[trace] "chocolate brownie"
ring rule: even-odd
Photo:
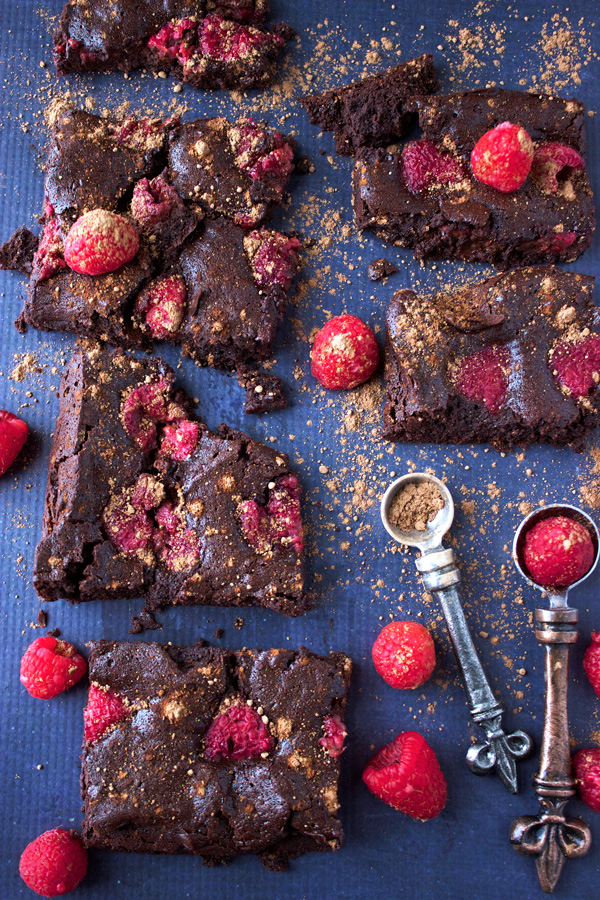
[[[53,55],[58,75],[80,72],[128,71],[139,68],[170,74],[194,87],[211,89],[232,88],[249,89],[268,85],[273,79],[277,57],[294,32],[287,26],[280,23],[271,31],[262,26],[269,9],[269,0],[70,0],[63,9],[58,30],[54,35]]]
[[[176,604],[255,605],[296,616],[308,609],[303,592],[303,542],[299,483],[285,455],[223,425],[213,433],[192,413],[189,397],[175,389],[173,371],[158,358],[140,360],[93,342],[79,342],[61,380],[59,413],[50,456],[42,535],[35,554],[34,585],[42,599],[75,602],[123,597],[145,597],[147,611]]]
[[[498,266],[574,260],[589,246],[596,223],[590,181],[585,165],[584,107],[579,101],[493,88],[416,100],[423,139],[407,144],[401,153],[388,153],[384,150],[362,151],[355,165],[353,202],[357,229],[369,229],[385,240],[414,250],[415,258],[456,258],[493,263]],[[525,127],[535,145],[534,165],[522,188],[505,194],[477,180],[470,170],[470,154],[482,134],[507,120]],[[565,153],[571,164],[564,163]]]
[[[244,387],[246,394],[244,412],[250,414],[259,414],[270,411],[280,410],[288,407],[281,379],[278,376],[257,370],[238,371],[238,381]]]
[[[90,690],[86,709],[81,783],[85,817],[82,830],[85,847],[117,851],[200,855],[207,864],[228,862],[232,857],[255,852],[268,869],[285,870],[288,861],[307,851],[336,851],[343,841],[343,828],[337,816],[340,765],[346,731],[344,721],[352,662],[341,652],[320,656],[306,649],[228,651],[208,646],[183,647],[153,643],[93,641],[89,662]]]
[[[281,133],[245,120],[234,125],[221,118],[182,123],[175,120],[115,120],[65,108],[54,119],[45,182],[45,209],[40,242],[22,228],[0,250],[0,266],[32,270],[23,316],[25,323],[47,330],[63,330],[128,348],[150,349],[153,338],[176,343],[197,362],[231,370],[246,362],[269,358],[277,326],[284,313],[287,291],[297,270],[300,241],[282,233],[259,227],[274,205],[281,200],[293,166],[293,144]],[[131,261],[106,274],[92,275],[73,270],[65,261],[65,240],[73,224],[85,213],[98,208],[116,213],[135,226],[139,239],[139,251]]]
[[[353,156],[362,148],[382,147],[400,137],[404,136],[417,117],[415,99],[417,95],[435,93],[439,88],[439,82],[431,54],[425,54],[380,73],[352,83],[346,86],[319,94],[306,95],[299,99],[309,114],[311,122],[325,131],[333,131],[335,139],[337,152],[344,156]]]
[[[425,298],[410,290],[397,290],[387,312],[387,326],[384,423],[384,436],[389,440],[443,443],[490,442],[503,447],[540,441],[556,445],[570,444],[578,450],[586,433],[600,423],[600,349],[599,316],[592,299],[594,278],[565,272],[551,265],[512,270],[471,286]]]

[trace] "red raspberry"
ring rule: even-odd
[[[198,22],[188,18],[169,22],[155,34],[148,39],[148,46],[160,56],[172,59],[177,58],[182,64],[188,59],[192,52],[191,47],[195,41],[198,28]]]
[[[579,795],[583,802],[596,812],[600,812],[600,748],[586,748],[578,751],[573,757],[573,766]]]
[[[172,380],[161,376],[155,380],[141,385],[131,391],[123,403],[122,414],[124,428],[131,439],[145,452],[155,449],[157,445],[157,423],[166,424],[185,418],[185,409],[172,399]]]
[[[600,632],[591,632],[591,642],[584,655],[583,666],[589,680],[597,695],[600,697]]]
[[[148,512],[157,507],[164,499],[165,492],[162,483],[152,475],[142,472],[133,486],[125,489],[111,498],[103,514],[103,524],[108,538],[119,552],[135,554],[148,549],[154,533],[154,526]]]
[[[432,186],[460,181],[464,176],[464,172],[460,163],[447,153],[441,153],[432,141],[424,139],[407,143],[402,152],[402,169],[405,182],[409,190],[413,193],[418,193]]]
[[[155,516],[158,527],[153,535],[153,542],[161,560],[166,567],[172,571],[181,572],[189,570],[198,562],[200,555],[200,549],[197,534],[193,529],[186,529],[184,514],[169,501],[164,501],[157,510]]]
[[[544,587],[553,588],[567,587],[582,578],[592,566],[595,555],[592,539],[586,527],[574,519],[564,516],[553,516],[537,522],[526,534],[523,555],[525,565],[532,580]]]
[[[63,895],[75,889],[87,874],[87,854],[76,832],[58,828],[45,832],[28,844],[21,855],[19,866],[20,876],[31,890],[44,897],[54,897]]]
[[[299,240],[278,232],[261,229],[249,233],[244,239],[244,247],[250,259],[254,279],[259,287],[268,287],[276,284],[288,290],[295,275],[299,264],[298,253],[302,246]]]
[[[198,441],[199,427],[198,423],[186,419],[182,419],[172,425],[165,425],[161,440],[159,452],[162,456],[167,456],[179,461],[189,458],[195,450]]]
[[[167,339],[177,333],[182,323],[186,307],[187,295],[187,289],[185,281],[181,275],[172,275],[154,282],[139,296],[136,302],[136,311],[145,317],[145,321],[153,337],[159,340]]]
[[[63,238],[60,223],[54,212],[53,205],[47,202],[45,209],[45,223],[41,238],[33,260],[33,268],[38,270],[38,276],[40,281],[48,279],[61,269],[66,267],[64,256]]]
[[[325,735],[319,739],[319,744],[324,747],[330,757],[335,758],[339,757],[345,751],[344,742],[347,735],[347,731],[345,725],[341,720],[339,716],[335,715],[326,718],[323,723],[323,727],[325,731]]]
[[[64,242],[64,258],[70,268],[82,274],[97,275],[113,272],[132,260],[139,250],[139,238],[135,226],[118,214],[101,209],[96,209],[81,216],[71,228]]]
[[[253,498],[242,503],[239,511],[241,528],[247,541],[259,553],[268,553],[276,543],[285,547],[290,546],[299,554],[304,544],[300,507],[301,487],[295,475],[282,477],[270,491],[266,506],[259,505]]]
[[[586,396],[594,386],[600,382],[600,337],[594,334],[577,343],[563,341],[556,346],[550,357],[550,368],[559,385],[567,390],[573,397],[580,399]]]
[[[167,220],[175,207],[183,206],[183,202],[175,189],[160,175],[150,181],[146,178],[142,178],[136,184],[133,191],[130,209],[133,217],[139,222],[142,227],[150,227]]]
[[[263,753],[270,753],[274,746],[274,742],[266,724],[256,710],[248,706],[231,706],[225,713],[216,717],[211,724],[207,732],[205,740],[205,754],[207,758],[214,761],[225,758],[239,760],[259,757]]]
[[[374,643],[372,650],[373,661],[377,671],[390,686],[400,689],[410,689],[417,688],[428,680],[434,670],[436,662],[433,639],[427,629],[419,623],[407,621],[390,622],[383,628]]]
[[[507,122],[503,122],[483,135],[476,144],[471,154],[471,164],[473,173],[478,180],[502,192],[507,193],[515,191],[523,185],[531,169],[534,152],[533,142],[523,127]]]
[[[336,390],[353,388],[368,380],[377,368],[379,360],[379,348],[374,334],[370,328],[358,318],[352,315],[346,314],[333,318],[317,333],[311,355],[311,372],[319,381],[323,387]]]
[[[507,348],[501,345],[491,345],[483,350],[463,359],[458,365],[454,374],[454,381],[456,389],[463,395],[469,399],[481,403],[491,412],[495,414],[501,410],[505,403],[508,387],[508,378],[507,373],[510,367],[510,354]]]
[[[111,690],[102,688],[91,683],[89,690],[87,705],[84,709],[84,737],[87,743],[93,744],[110,728],[131,715],[132,711],[118,694]]]
[[[438,816],[445,806],[447,794],[447,784],[433,750],[421,735],[412,730],[398,735],[393,742],[381,748],[370,761],[363,772],[362,778],[369,789],[380,799],[409,816],[423,821]]]
[[[20,667],[20,680],[31,696],[42,699],[54,698],[77,683],[87,670],[86,662],[73,645],[65,641],[58,641],[55,637],[47,635],[32,642],[22,657]]]
[[[553,194],[558,192],[559,184],[557,176],[561,173],[563,169],[567,169],[567,176],[572,169],[583,169],[586,165],[579,153],[569,146],[556,142],[552,142],[535,149],[531,169],[531,177],[542,190]]]
[[[28,434],[28,428],[27,424],[8,411],[0,410],[0,476],[4,474],[10,467],[21,451],[27,440]]]
[[[230,61],[251,57],[261,45],[271,44],[276,47],[284,46],[285,40],[279,35],[262,32],[250,26],[242,25],[226,19],[217,14],[210,14],[202,20],[198,33],[200,48],[203,55],[217,60]]]

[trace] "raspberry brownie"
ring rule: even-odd
[[[414,101],[416,96],[434,93],[440,88],[431,53],[416,58],[346,86],[319,94],[307,95],[299,99],[309,114],[311,122],[325,131],[333,131],[335,139],[337,152],[344,156],[354,156],[360,148],[384,146],[399,137],[404,136],[418,116]]]
[[[410,290],[396,291],[387,313],[386,382],[383,435],[390,440],[442,443],[490,442],[505,447],[539,441],[556,445],[570,444],[579,450],[586,432],[600,424],[600,336],[597,310],[592,299],[594,278],[563,271],[550,265],[513,270],[451,293],[441,292],[427,299]]]
[[[46,171],[43,229],[36,251],[21,228],[0,250],[0,266],[32,271],[22,320],[41,329],[67,331],[131,349],[150,349],[153,339],[173,342],[197,362],[227,369],[271,356],[271,347],[286,304],[286,293],[297,270],[299,240],[261,226],[273,206],[281,201],[293,167],[294,144],[281,133],[246,120],[233,125],[222,118],[180,123],[176,120],[113,120],[70,109],[59,111],[54,121]]]
[[[184,647],[152,643],[93,641],[89,662],[90,689],[86,710],[81,782],[84,805],[83,839],[85,847],[132,852],[200,855],[208,865],[228,861],[233,857],[254,852],[269,870],[284,870],[288,861],[307,851],[336,851],[343,841],[342,826],[337,816],[340,765],[346,731],[344,721],[352,664],[350,658],[338,651],[322,657],[305,649],[229,651],[207,646]]]
[[[127,71],[139,68],[170,74],[194,87],[211,89],[232,88],[248,89],[266,86],[273,80],[277,57],[294,32],[288,25],[279,24],[269,31],[263,24],[269,9],[269,0],[136,0],[69,0],[63,10],[54,40],[53,53],[57,73]]]
[[[382,149],[361,151],[354,168],[353,202],[357,229],[373,230],[383,240],[414,250],[416,259],[435,258],[490,262],[500,267],[574,260],[590,245],[596,222],[591,188],[585,162],[584,107],[580,101],[494,88],[444,96],[422,97],[416,101],[423,138],[406,144],[401,152],[389,153]],[[520,188],[506,192],[476,178],[471,167],[471,156],[479,140],[491,130],[507,122],[520,125],[531,138],[533,153],[529,174]]]
[[[66,599],[71,602],[144,597],[149,611],[168,605],[254,605],[296,616],[308,609],[303,590],[303,541],[299,482],[285,455],[223,425],[213,434],[191,411],[191,399],[175,388],[173,371],[159,359],[139,359],[91,342],[80,342],[62,377],[59,410],[50,457],[42,535],[35,554],[34,587],[44,600]]]

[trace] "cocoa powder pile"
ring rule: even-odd
[[[428,522],[432,521],[445,504],[440,492],[436,485],[430,482],[422,482],[420,483],[409,483],[398,492],[393,499],[389,511],[389,521],[396,528],[403,532],[418,531],[426,531]]]

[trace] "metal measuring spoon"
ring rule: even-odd
[[[577,639],[578,611],[568,605],[568,591],[582,583],[595,569],[599,554],[599,535],[595,524],[585,512],[571,505],[551,505],[530,514],[521,522],[514,539],[513,557],[517,569],[527,582],[548,595],[549,608],[535,609],[536,637],[545,647],[545,706],[543,732],[538,771],[532,780],[541,807],[538,816],[520,816],[512,823],[511,842],[520,853],[535,856],[541,888],[549,894],[554,889],[566,860],[585,855],[591,847],[591,834],[587,825],[579,818],[565,818],[564,811],[568,799],[575,794],[575,781],[573,777],[568,735],[567,695],[570,647]],[[593,566],[580,580],[566,588],[544,588],[532,580],[522,559],[526,533],[540,520],[557,515],[573,518],[587,528],[594,544],[595,556]]]
[[[463,611],[457,587],[461,579],[460,573],[455,564],[453,550],[443,548],[442,540],[452,523],[454,515],[454,506],[451,494],[443,483],[435,477],[424,473],[414,473],[399,478],[390,485],[382,498],[381,515],[384,526],[393,539],[402,544],[418,548],[422,555],[415,563],[426,589],[437,596],[441,606],[461,673],[471,715],[474,721],[483,728],[487,738],[471,746],[467,753],[467,762],[472,772],[479,775],[487,774],[495,770],[507,788],[513,793],[517,793],[517,776],[515,760],[525,757],[532,749],[532,741],[527,734],[519,730],[507,736],[502,728],[503,705],[496,698],[487,679],[473,642]],[[427,531],[401,531],[389,521],[389,512],[393,497],[408,484],[417,484],[429,481],[438,488],[445,505],[427,525]]]

